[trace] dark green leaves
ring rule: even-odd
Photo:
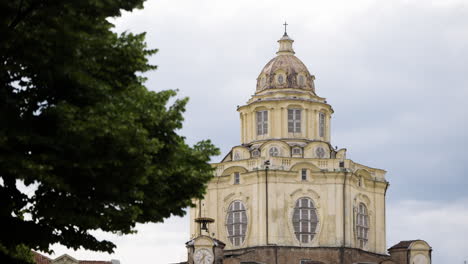
[[[202,196],[205,184],[211,177],[210,156],[218,154],[218,150],[208,141],[203,141],[190,148],[176,131],[181,128],[187,99],[178,100],[168,106],[169,99],[177,94],[173,91],[151,92],[144,87],[141,74],[157,67],[148,64],[148,57],[157,51],[146,48],[143,34],[113,33],[107,18],[119,15],[121,10],[129,10],[142,7],[142,1],[94,0],[90,1],[22,0],[18,1],[3,1],[0,5],[0,159],[0,258],[0,262],[21,261],[24,249],[48,250],[50,244],[59,243],[75,249],[82,248],[112,252],[114,246],[111,242],[96,240],[88,231],[99,229],[110,232],[132,233],[136,223],[158,222],[170,216],[184,214],[183,208],[191,205],[191,199]],[[20,182],[29,187],[21,189]]]

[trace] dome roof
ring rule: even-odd
[[[262,70],[257,79],[257,93],[267,89],[295,88],[296,89],[309,90],[315,93],[314,88],[314,81],[315,77],[311,75],[307,68],[302,61],[295,56],[292,47],[293,40],[285,33],[283,37],[279,41],[280,47],[277,53],[277,56],[268,62]]]

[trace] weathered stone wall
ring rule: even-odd
[[[397,249],[395,250],[390,250],[390,254],[392,259],[393,260],[397,263],[402,264],[407,264],[408,262],[408,258],[407,260],[408,253],[407,249]]]
[[[255,262],[269,264],[299,264],[301,260],[309,260],[313,263],[334,264],[340,263],[347,264],[351,264],[360,262],[373,263],[379,263],[385,260],[389,260],[391,256],[371,253],[362,250],[349,248],[327,248],[323,247],[315,248],[270,246],[265,247],[256,247],[225,251],[224,264],[238,264],[242,262]]]

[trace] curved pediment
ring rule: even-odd
[[[237,165],[226,168],[221,174],[221,176],[226,176],[231,174],[235,172],[237,172],[244,173],[248,171],[247,168],[246,168],[242,166]]]
[[[299,162],[295,164],[291,167],[290,171],[298,171],[303,168],[307,168],[308,169],[312,172],[319,172],[322,170],[311,162],[307,162],[303,161],[305,162]]]

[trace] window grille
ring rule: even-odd
[[[307,169],[302,169],[301,172],[301,178],[303,181],[307,180]]]
[[[282,74],[281,73],[278,77],[278,82],[279,84],[283,84],[284,80],[284,78]]]
[[[258,111],[256,112],[257,118],[257,135],[263,135],[267,134],[268,130],[268,111],[264,110],[265,111]]]
[[[296,147],[292,149],[292,154],[295,155],[301,155],[302,153],[301,148]]]
[[[288,133],[300,133],[301,131],[301,109],[288,109]]]
[[[259,157],[260,155],[260,151],[256,149],[252,151],[252,157]]]
[[[319,115],[319,135],[320,137],[324,137],[325,133],[325,114],[322,112],[320,112]]]
[[[235,172],[234,175],[234,184],[239,184],[240,182],[240,174],[239,172]]]
[[[274,157],[279,156],[279,151],[277,147],[271,147],[269,151],[270,156]]]
[[[368,240],[369,223],[368,222],[369,218],[367,209],[364,203],[360,203],[358,207],[357,218],[356,229],[358,242],[360,248],[364,248]]]
[[[310,198],[301,198],[297,200],[294,210],[292,222],[293,222],[294,231],[297,239],[302,243],[309,243],[313,240],[318,223],[318,217],[313,202]]]
[[[226,226],[228,231],[228,238],[234,246],[240,246],[244,241],[247,228],[247,219],[246,210],[244,204],[240,201],[233,201],[230,205],[228,209]]]

